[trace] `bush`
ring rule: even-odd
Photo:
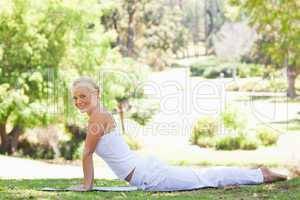
[[[230,82],[230,83],[226,85],[226,91],[239,91],[239,86],[237,82]]]
[[[278,78],[277,79],[271,80],[268,82],[268,91],[277,92],[286,92],[286,91],[288,87],[288,85],[287,80]]]
[[[179,63],[173,63],[169,66],[172,68],[180,68],[185,67]]]
[[[255,64],[250,64],[250,77],[262,77],[264,73],[264,69],[265,69],[263,65]]]
[[[67,160],[71,160],[76,159],[80,157],[81,152],[79,152],[82,144],[85,138],[86,134],[86,129],[80,127],[74,124],[69,124],[65,126],[67,133],[68,131],[70,135],[70,139],[69,140],[60,142],[60,147],[59,149],[62,157],[63,157]]]
[[[146,54],[146,59],[147,63],[145,63],[152,67],[154,71],[161,71],[165,69],[166,67],[170,65],[170,61],[166,55],[165,53],[160,50],[156,49],[158,50],[154,50]]]
[[[277,78],[278,79],[270,80],[259,80],[261,81],[255,80],[250,80],[242,84],[240,88],[240,91],[245,91],[249,92],[253,91],[258,92],[285,92],[287,88],[287,82],[286,80]]]
[[[218,132],[218,123],[217,119],[209,116],[204,116],[206,117],[201,117],[196,123],[193,128],[192,132],[191,141],[192,144],[198,144],[198,142],[202,143],[201,141],[207,140],[203,138],[211,138],[215,137]]]
[[[159,108],[159,104],[158,103],[151,100],[145,99],[137,99],[131,103],[132,108],[129,113],[130,117],[141,125],[145,125],[148,121],[150,121]]]
[[[249,77],[259,77],[263,76],[264,72],[264,67],[265,66],[256,64],[236,63],[221,62],[216,60],[214,61],[209,61],[205,63],[201,62],[192,64],[190,69],[191,71],[192,76],[202,76],[206,78],[215,78],[220,77],[221,73],[223,74],[225,78],[228,77],[226,78],[232,77],[233,69],[236,68],[236,75],[242,78]]]
[[[236,150],[241,148],[243,140],[243,137],[239,136],[229,135],[225,135],[227,136],[223,136],[217,139],[215,148],[218,150]]]
[[[263,65],[255,64],[238,63],[237,64],[238,72],[238,76],[242,78],[249,77],[262,77],[265,69]]]
[[[41,144],[36,144],[28,142],[26,139],[19,141],[18,150],[18,154],[22,155],[23,156],[28,156],[32,158],[39,159],[54,159],[55,155],[55,153],[52,147],[47,145]]]
[[[257,138],[249,136],[248,134],[243,133],[239,133],[239,135],[228,135],[220,137],[217,141],[215,146],[217,150],[236,150],[240,149],[247,150],[254,150],[258,148],[259,146],[259,142],[257,139]]]
[[[220,68],[220,72],[224,75],[225,78],[229,78],[233,76],[233,69],[231,65],[226,64],[219,67]]]
[[[203,76],[203,74],[205,71],[207,67],[208,66],[191,66],[190,70],[191,74],[191,76]]]
[[[209,58],[199,60],[195,62],[192,63],[190,67],[190,71],[192,76],[203,76],[204,72],[209,69],[217,68],[217,66],[221,63],[214,57],[207,57]]]
[[[216,137],[199,137],[196,142],[196,146],[197,145],[204,148],[211,148],[215,147],[216,143]]]
[[[225,111],[221,113],[222,120],[224,124],[225,128],[229,129],[230,130],[240,130],[245,128],[246,120],[244,117],[245,116],[241,113],[239,111],[237,108],[231,106],[227,106],[226,110]]]
[[[82,141],[77,148],[73,154],[72,158],[75,159],[81,159],[82,157],[82,156],[84,149],[85,142],[83,141]]]
[[[238,75],[240,78],[244,78],[249,77],[250,73],[250,69],[247,65],[247,64],[242,63],[238,65]]]
[[[219,64],[218,66],[214,67],[212,67],[206,68],[203,74],[203,77],[208,78],[217,78],[221,76],[222,73],[223,75],[223,77],[227,78],[232,77],[233,69],[232,70],[232,65],[226,63],[224,64]]]
[[[269,146],[277,143],[279,136],[279,134],[274,130],[270,128],[264,127],[260,127],[262,128],[258,128],[256,131],[257,136],[261,143],[265,146]]]
[[[241,84],[240,84],[236,82],[228,83],[230,84],[226,85],[226,90],[229,91],[235,91],[254,92],[285,92],[287,88],[287,81],[283,79],[277,78],[278,79],[270,80],[257,80],[251,79],[253,80],[248,80],[245,82]]]
[[[240,91],[249,92],[264,92],[268,91],[268,83],[266,81],[250,80],[246,82],[241,85],[240,90]]]
[[[20,137],[17,149],[17,154],[21,156],[28,156],[33,158],[44,159],[51,159],[56,158],[60,156],[59,147],[59,143],[62,138],[63,140],[64,133],[60,131],[62,126],[58,124],[53,124],[46,127],[38,127],[31,129],[27,129],[25,133],[22,135]]]
[[[246,137],[242,139],[241,148],[241,149],[246,150],[254,150],[258,148],[259,146],[259,140],[258,142],[257,138],[253,137]]]
[[[216,67],[210,67],[206,69],[205,70],[203,74],[203,77],[210,79],[217,78],[219,77],[221,72],[220,69],[219,69]]]

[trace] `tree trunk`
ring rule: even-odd
[[[295,80],[298,74],[297,73],[295,69],[291,67],[288,67],[287,69],[288,85],[287,95],[288,97],[295,98],[297,96],[295,88]]]
[[[7,141],[6,128],[6,124],[4,123],[0,123],[0,131],[1,141],[0,152],[2,153],[6,152],[7,145]]]
[[[135,7],[134,2],[129,1],[128,4],[127,9],[128,17],[128,21],[127,38],[127,56],[131,57],[133,55],[134,49],[134,30],[133,25],[134,15],[136,10]]]
[[[114,11],[112,15],[112,17],[113,27],[117,34],[116,45],[116,46],[120,46],[124,45],[122,43],[122,39],[120,31],[118,25],[118,12],[116,11]]]
[[[19,136],[23,133],[24,129],[21,125],[16,125],[8,135],[6,132],[6,124],[2,123],[3,124],[0,124],[1,143],[0,152],[2,153],[6,153],[11,154],[15,152],[16,152],[18,145],[19,140]]]
[[[119,107],[120,118],[122,129],[122,133],[125,134],[125,130],[124,119],[124,108],[122,103],[119,103],[118,109]]]
[[[178,0],[178,4],[180,8],[181,11],[183,8],[183,1],[182,0]]]
[[[24,128],[20,125],[16,125],[12,130],[9,135],[9,144],[10,142],[9,147],[10,147],[9,150],[10,153],[15,153],[17,149],[19,141],[19,136],[24,132]]]
[[[207,45],[208,41],[207,43],[208,37],[208,22],[207,15],[208,5],[207,0],[205,0],[204,3],[204,20],[205,36],[205,55],[209,54],[207,53],[208,51],[208,43]]]

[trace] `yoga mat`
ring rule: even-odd
[[[101,187],[95,187],[91,190],[88,191],[98,191],[115,192],[125,192],[134,191],[138,190],[138,188],[134,186],[114,186],[112,187],[105,186]],[[46,187],[39,190],[42,191],[50,191],[48,192],[53,191],[73,191],[73,190],[66,188],[56,188]]]

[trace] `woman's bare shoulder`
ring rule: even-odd
[[[89,118],[89,123],[101,123],[106,122],[107,118],[107,114],[100,112],[95,112],[91,114]]]
[[[115,125],[112,114],[106,111],[99,111],[94,113],[90,116],[89,123],[96,123],[102,125],[104,127],[105,131],[106,132],[113,128],[114,128]]]

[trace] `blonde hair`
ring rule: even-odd
[[[88,89],[92,89],[94,91],[100,92],[100,88],[92,78],[85,76],[83,76],[78,78],[73,82],[72,87],[72,91],[77,85],[81,84],[79,85],[83,85],[87,86]]]

